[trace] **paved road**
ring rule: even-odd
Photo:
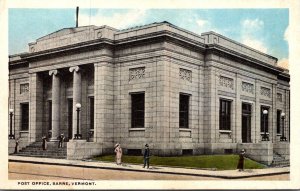
[[[103,169],[83,168],[77,167],[37,164],[25,163],[13,162],[9,162],[9,179],[18,180],[77,180],[75,179],[84,180],[222,180],[221,178],[207,177],[194,176],[182,175],[174,175],[158,173],[154,173],[125,171]],[[245,178],[242,180],[289,180],[289,174],[284,174],[282,175],[267,176],[259,177]]]

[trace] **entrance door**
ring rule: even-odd
[[[27,103],[21,103],[21,130],[24,131],[28,131],[29,129],[29,104]]]
[[[243,143],[247,143],[251,142],[251,104],[243,103],[242,106],[242,141]]]
[[[73,132],[72,131],[73,112],[73,99],[68,99],[68,138],[71,139],[72,139]]]

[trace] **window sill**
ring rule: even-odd
[[[264,132],[261,132],[260,135],[264,135]],[[269,132],[266,132],[267,135],[269,135]]]
[[[277,136],[282,136],[282,134],[277,134]]]
[[[24,130],[20,131],[20,133],[29,133],[29,131],[27,130]]]
[[[232,133],[232,131],[230,130],[219,130],[219,133]]]
[[[130,128],[129,131],[145,131],[145,128]]]
[[[179,131],[182,131],[191,132],[191,129],[187,128],[179,128]]]

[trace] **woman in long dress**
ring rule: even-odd
[[[238,163],[237,168],[239,171],[243,171],[244,169],[244,159],[245,151],[243,148],[239,155],[239,159]]]
[[[115,151],[116,155],[116,161],[117,165],[121,165],[122,151],[122,149],[119,143],[117,144],[116,144],[114,153]]]

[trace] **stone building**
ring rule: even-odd
[[[163,156],[193,154],[235,153],[244,147],[251,158],[270,164],[275,153],[289,158],[289,141],[290,95],[288,71],[278,67],[276,58],[253,49],[214,32],[207,32],[199,35],[175,26],[167,22],[162,22],[122,30],[118,30],[107,26],[89,26],[63,29],[40,38],[29,44],[29,52],[9,56],[9,108],[13,109],[12,127],[15,137],[20,139],[21,148],[40,141],[43,135],[48,136],[50,143],[57,141],[57,137],[63,132],[67,139],[67,158],[76,159],[111,153],[115,144],[120,143],[127,154],[140,153],[145,143],[149,143],[152,154]],[[78,128],[82,138],[74,139]],[[78,114],[76,107],[77,102],[81,104]],[[286,137],[288,141],[280,141],[281,137]],[[269,114],[263,114],[263,110],[267,110]],[[285,113],[284,119],[280,116]]]

